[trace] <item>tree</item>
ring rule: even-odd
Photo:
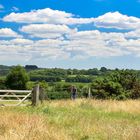
[[[107,72],[107,68],[105,67],[101,67],[100,71],[103,72]]]
[[[25,68],[27,70],[35,70],[39,68],[35,65],[26,65]]]
[[[9,73],[6,78],[6,86],[11,89],[16,89],[21,90],[26,89],[26,84],[29,80],[28,74],[26,72],[24,68],[20,66],[15,66],[17,67],[13,67]]]
[[[0,78],[0,89],[6,89],[5,82],[5,78]]]

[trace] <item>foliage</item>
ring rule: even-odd
[[[47,82],[57,82],[61,81],[61,78],[59,77],[53,76],[39,75],[31,75],[30,77],[31,81],[43,81],[43,80]]]
[[[60,91],[62,92],[56,91],[52,91],[54,92],[47,92],[47,98],[50,99],[54,99],[52,100],[57,99],[70,99],[70,93],[66,91]]]
[[[101,67],[100,71],[103,72],[107,72],[108,71],[106,67]]]
[[[138,82],[136,82],[133,87],[132,93],[131,96],[132,99],[136,99],[140,98],[140,83]]]
[[[4,78],[0,78],[0,89],[6,89],[5,80]]]
[[[45,68],[47,69],[40,69],[34,70],[29,72],[30,77],[32,81],[40,81],[45,80],[47,82],[59,82],[63,80],[67,82],[77,82],[88,83],[93,82],[91,81],[95,78],[92,76],[96,76],[103,75],[103,72],[102,72],[96,68],[91,69],[87,70],[68,69],[53,68],[51,69]]]
[[[10,70],[11,67],[2,65],[0,65],[0,76],[6,76]]]
[[[12,68],[8,75],[7,74],[6,81],[6,86],[11,89],[16,89],[21,90],[22,89],[26,89],[26,84],[29,80],[28,74],[26,72],[24,68],[20,66],[15,66],[17,67]]]
[[[139,91],[140,87],[140,83],[136,72],[132,70],[116,70],[118,71],[114,71],[107,76],[103,78],[95,80],[92,84],[91,89],[92,87],[92,93],[95,98],[102,99],[111,99],[109,98],[116,99],[123,99],[134,98],[138,98],[140,97],[140,93]]]
[[[26,65],[25,68],[27,70],[35,70],[39,68],[35,65]]]
[[[67,77],[65,81],[68,82],[73,82],[86,83],[91,83],[92,81],[92,80],[89,76],[85,76],[79,75],[75,77]]]
[[[11,72],[8,74],[6,80],[4,78],[0,79],[0,89],[4,89],[7,87],[6,86],[11,89],[32,89],[38,82],[45,90],[45,94],[47,95],[48,94],[50,98],[57,99],[70,97],[70,89],[69,89],[72,85],[76,86],[78,93],[78,97],[87,97],[88,95],[88,90],[91,84],[91,91],[92,95],[94,98],[103,99],[130,99],[128,98],[136,99],[140,98],[140,71],[138,70],[120,70],[116,68],[115,70],[108,69],[104,67],[99,68],[101,69],[94,68],[86,70],[87,69],[82,69],[80,70],[76,69],[72,69],[50,68],[38,68],[37,66],[33,65],[29,65],[25,66],[27,73],[24,69],[19,66],[12,66],[12,67],[0,65],[0,77],[6,77],[6,73],[12,68]],[[28,79],[27,72],[31,80],[27,83]]]

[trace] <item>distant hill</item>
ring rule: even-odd
[[[16,66],[12,66],[0,65],[0,76],[6,76],[9,72],[11,68],[15,67]],[[29,72],[30,71],[40,69],[35,65],[26,65],[24,68]]]
[[[10,66],[0,65],[0,76],[6,76],[7,75],[9,71],[13,66]]]

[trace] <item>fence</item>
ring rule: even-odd
[[[65,96],[62,95],[62,93],[70,89],[68,88],[63,88],[56,90],[58,91],[53,90],[55,91],[45,91],[46,92],[48,93],[44,95],[44,91],[43,87],[42,89],[39,85],[37,85],[31,90],[0,90],[0,106],[23,106],[28,104],[25,104],[25,102],[32,103],[29,105],[36,106],[41,102],[42,103],[44,99],[44,98],[47,94],[47,98],[50,99],[54,99],[56,98],[54,96],[60,96],[60,100],[61,99],[64,98],[70,98],[71,95],[70,91],[69,91],[64,94]],[[84,88],[79,88],[78,91],[78,95],[81,97],[85,97],[92,98],[91,92],[91,88],[87,87],[82,87]],[[64,97],[61,98],[61,96],[62,96]],[[59,99],[58,97],[56,99]],[[10,105],[9,103],[10,101]],[[6,104],[7,103],[9,104]]]
[[[31,101],[31,105],[36,106],[40,103],[39,102],[40,100],[42,104],[43,100],[43,89],[38,85],[34,87],[33,90],[0,90],[0,106],[19,106],[28,105],[23,103],[26,103],[24,102]],[[10,103],[8,102],[12,103],[13,104],[9,104]],[[9,103],[7,104],[5,103]]]
[[[46,91],[45,98],[48,99],[52,100],[57,99],[70,99],[72,94],[71,91],[72,93],[71,88],[71,86],[67,87],[67,88],[51,86],[53,87],[46,89]],[[83,86],[85,87],[76,87],[77,91],[76,96],[76,98],[92,98],[91,88],[86,86],[87,87]]]

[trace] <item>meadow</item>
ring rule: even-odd
[[[37,107],[33,107],[29,106],[25,107],[0,107],[0,140],[140,140],[140,100],[128,100],[124,101],[108,100],[96,100],[82,99],[78,99],[74,101],[70,100],[62,100],[46,101],[41,105]]]

